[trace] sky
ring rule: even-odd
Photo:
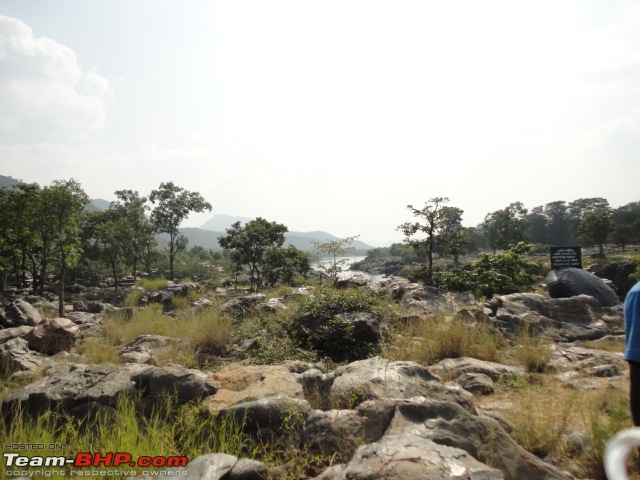
[[[237,0],[0,0],[0,174],[44,185],[56,180],[77,179],[90,197],[115,200],[114,191],[131,188],[146,196],[165,181],[199,193],[214,206],[212,212],[191,215],[183,226],[199,227],[214,214],[264,218],[286,224],[293,231],[323,230],[340,237],[359,235],[362,241],[378,247],[403,240],[396,226],[414,219],[406,205],[422,208],[430,198],[442,196],[464,211],[463,224],[475,227],[487,214],[520,200],[529,209],[552,201],[604,196],[613,208],[640,199],[640,1],[610,0],[517,1]]]

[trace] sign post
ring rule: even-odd
[[[563,246],[559,247],[550,247],[551,266],[553,270],[556,270],[569,267],[579,268],[582,269],[581,248],[580,246]]]

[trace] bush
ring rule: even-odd
[[[367,343],[357,339],[354,335],[354,327],[336,317],[340,314],[358,312],[375,313],[376,299],[358,290],[336,290],[327,288],[320,291],[318,295],[303,301],[299,307],[297,315],[293,318],[291,326],[291,333],[305,348],[309,348],[336,361],[349,361],[366,358],[376,354],[378,350],[377,344]]]
[[[539,280],[538,276],[527,272],[527,270],[536,269],[537,265],[521,256],[530,250],[531,246],[521,242],[516,245],[510,245],[506,251],[495,255],[482,254],[479,260],[472,263],[468,270],[455,269],[448,271],[436,270],[433,276],[434,285],[448,290],[465,291],[471,291],[481,296],[491,297],[495,294],[506,294],[530,291],[535,283]]]

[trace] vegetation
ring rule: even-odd
[[[157,232],[169,234],[169,244],[168,248],[170,269],[170,279],[174,280],[174,263],[176,254],[186,248],[187,240],[185,236],[179,233],[179,227],[182,222],[192,212],[202,212],[206,210],[211,211],[211,206],[198,192],[190,192],[173,184],[173,182],[160,183],[159,189],[152,191],[148,199],[157,206],[151,211],[151,221]]]
[[[320,264],[319,268],[323,271],[335,282],[337,279],[339,274],[342,270],[342,266],[346,263],[347,259],[338,259],[339,257],[343,257],[352,250],[351,243],[359,237],[359,235],[357,235],[326,242],[314,242],[315,249],[322,254],[329,255],[331,259],[331,263],[327,265]]]

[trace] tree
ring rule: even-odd
[[[567,205],[565,201],[556,201],[545,204],[544,208],[544,213],[547,218],[547,235],[549,244],[558,246],[567,245],[571,241],[569,218]]]
[[[601,197],[594,197],[592,198],[583,198],[575,200],[569,203],[567,209],[567,215],[569,222],[569,242],[573,243],[577,241],[581,235],[580,228],[581,221],[586,213],[602,209],[609,209],[609,204],[607,200]]]
[[[529,235],[530,241],[536,244],[549,244],[547,228],[548,230],[548,220],[544,212],[544,206],[533,207],[527,217],[529,224]]]
[[[442,252],[446,255],[452,256],[456,265],[459,263],[459,256],[467,251],[470,241],[467,231],[462,225],[462,218],[463,210],[457,207],[443,206],[441,212],[441,226],[439,235],[436,240],[442,247]]]
[[[579,231],[584,239],[593,241],[599,248],[599,252],[600,256],[604,256],[603,246],[612,231],[611,212],[609,208],[603,208],[585,213],[580,223]]]
[[[309,256],[294,246],[290,245],[286,248],[276,246],[268,247],[265,251],[263,257],[263,262],[264,266],[263,271],[265,282],[268,286],[274,286],[280,282],[291,285],[296,275],[306,276],[310,269]]]
[[[59,316],[64,317],[65,280],[67,269],[77,264],[81,254],[80,242],[81,222],[86,206],[89,202],[89,198],[77,181],[72,179],[64,181],[60,180],[52,182],[51,186],[44,188],[42,193],[44,202],[51,214],[54,250],[56,255],[55,260],[59,268],[60,293],[59,298]]]
[[[360,236],[356,235],[326,242],[313,242],[315,249],[319,252],[331,256],[331,263],[326,265],[319,263],[318,267],[329,276],[335,284],[339,274],[342,270],[342,266],[347,262],[347,259],[342,259],[338,260],[338,257],[343,257],[354,248],[350,244]]]
[[[413,215],[424,220],[424,223],[416,222],[406,222],[400,225],[397,229],[402,231],[406,237],[405,241],[416,248],[420,248],[421,245],[426,246],[428,264],[427,267],[427,281],[431,281],[433,273],[433,255],[435,248],[436,237],[441,227],[440,221],[443,204],[449,202],[449,199],[445,197],[434,197],[429,200],[422,209],[417,209],[412,205],[408,205],[407,208],[412,211]],[[425,234],[426,238],[422,240],[410,240],[412,236],[419,232]]]
[[[182,222],[192,212],[202,212],[206,210],[211,211],[212,207],[198,192],[190,192],[176,185],[172,182],[160,183],[159,189],[152,191],[148,199],[155,205],[157,203],[151,214],[151,220],[158,233],[167,233],[169,237],[168,249],[171,281],[174,279],[174,263],[176,254],[185,249],[188,243],[187,238],[179,233],[179,227]]]
[[[91,236],[94,242],[94,247],[97,252],[97,256],[108,264],[111,269],[114,281],[114,287],[116,292],[118,292],[120,271],[120,265],[124,256],[125,246],[127,241],[125,219],[119,212],[110,208],[105,211],[100,211],[91,213],[87,222],[90,226]]]
[[[150,249],[156,246],[156,241],[153,235],[154,228],[146,216],[146,212],[149,208],[145,205],[147,197],[140,197],[137,191],[127,190],[121,190],[115,192],[118,199],[110,204],[110,210],[116,211],[116,216],[121,219],[123,232],[122,236],[123,244],[123,254],[131,268],[134,283],[137,277],[137,267],[140,260],[144,259]]]
[[[281,247],[285,239],[284,234],[289,230],[285,225],[271,222],[259,217],[243,225],[238,221],[226,230],[227,235],[218,237],[219,244],[222,248],[233,250],[231,257],[238,267],[245,264],[250,268],[251,282],[251,290],[260,290],[262,284],[263,256],[268,247]]]
[[[514,202],[505,208],[488,214],[485,218],[484,224],[488,235],[489,243],[494,252],[498,249],[505,249],[510,245],[525,241],[528,237],[529,223],[527,217],[527,210],[521,202]]]
[[[640,202],[633,202],[619,207],[612,212],[612,220],[613,226],[611,238],[618,245],[624,249],[628,245],[636,243],[640,243]]]

